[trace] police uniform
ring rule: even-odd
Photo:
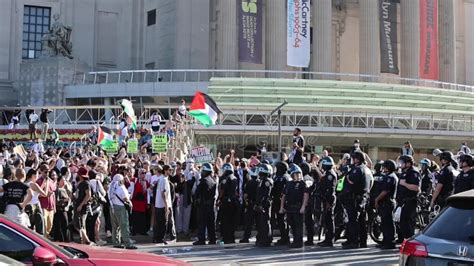
[[[201,179],[197,187],[196,192],[196,196],[198,207],[198,243],[205,243],[206,237],[206,231],[209,239],[209,244],[215,244],[216,240],[215,225],[215,214],[214,210],[216,189],[217,184],[210,174],[209,176]]]
[[[269,177],[264,177],[259,180],[256,192],[256,202],[255,206],[256,210],[257,232],[257,240],[256,244],[259,246],[270,246],[272,242],[272,232],[270,218],[271,195],[271,191],[273,186],[273,180]]]
[[[432,193],[433,188],[432,184],[431,173],[429,169],[425,169],[421,174],[422,181],[421,184],[421,192],[426,194],[427,195],[431,195]]]
[[[454,194],[455,194],[474,189],[474,169],[470,169],[469,171],[460,173],[456,179],[455,181],[454,190]]]
[[[323,222],[325,230],[325,239],[323,242],[331,245],[334,241],[335,228],[334,219],[334,212],[336,201],[336,195],[337,175],[334,170],[325,171],[325,175],[319,183],[321,195],[323,210]]]
[[[303,204],[304,198],[305,193],[309,193],[308,188],[303,180],[297,181],[292,180],[286,184],[284,191],[285,199],[285,207],[287,214],[287,220],[290,228],[291,228],[293,236],[293,246],[298,247],[303,245],[303,220],[304,216],[299,212]]]
[[[438,184],[442,184],[443,186],[437,198],[435,203],[441,207],[442,208],[445,206],[447,198],[453,194],[454,186],[455,169],[454,168],[451,164],[446,164],[448,165],[443,166],[438,176]]]
[[[315,188],[315,184],[314,179],[311,175],[307,175],[303,176],[303,178],[304,183],[305,182],[308,189],[309,197],[308,202],[308,206],[306,206],[306,210],[304,220],[306,230],[307,238],[305,245],[313,245],[313,240],[315,232],[314,230],[315,222],[313,215],[314,213],[314,208],[313,204],[314,200],[313,196]]]
[[[236,227],[238,223],[239,213],[239,208],[238,187],[239,183],[237,178],[232,174],[221,177],[220,189],[222,194],[220,198],[221,220],[221,233],[223,237],[224,244],[228,244],[235,243],[235,233]]]
[[[240,243],[248,243],[248,240],[251,236],[252,226],[256,223],[255,208],[256,199],[258,182],[257,178],[252,177],[246,184],[244,188],[244,194],[247,195],[246,200],[245,206],[244,227],[244,236]]]
[[[395,197],[397,189],[398,179],[397,175],[395,173],[391,173],[382,176],[380,183],[380,193],[386,190],[387,194],[383,199],[379,201],[379,205],[378,212],[381,218],[381,228],[383,236],[383,242],[382,246],[390,248],[394,246],[395,234],[395,226],[393,218],[393,211],[395,207]]]
[[[276,243],[279,244],[285,245],[289,243],[289,231],[287,223],[285,218],[285,214],[280,214],[279,212],[281,201],[282,196],[287,183],[291,181],[291,177],[286,173],[282,175],[275,175],[274,177],[273,188],[271,193],[272,197],[272,207],[271,209],[272,213],[272,217],[275,221],[274,223],[278,228],[280,233],[281,239]]]
[[[399,241],[405,239],[412,237],[414,234],[416,222],[416,218],[417,198],[418,192],[407,189],[405,186],[400,185],[400,180],[405,180],[407,184],[421,186],[421,176],[417,169],[412,167],[407,169],[401,174],[397,189],[397,205],[402,207],[400,219]]]
[[[367,217],[366,208],[368,203],[370,186],[371,185],[372,175],[371,171],[367,168],[365,164],[354,165],[351,170],[347,175],[344,189],[348,191],[343,204],[347,212],[348,218],[347,231],[346,229],[347,241],[343,247],[349,248],[366,247],[367,245]],[[353,184],[348,183],[350,179]]]

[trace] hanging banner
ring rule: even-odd
[[[209,148],[201,146],[197,147],[192,148],[191,152],[191,156],[195,162],[196,163],[204,163],[213,162],[214,160],[213,155],[210,150]]]
[[[380,51],[381,69],[381,73],[399,74],[398,61],[398,52],[397,19],[397,3],[392,0],[379,0],[379,17],[380,21],[379,25],[380,29]]]
[[[262,64],[262,25],[263,11],[262,4],[263,0],[237,0],[237,5],[239,25],[239,62],[246,62],[258,64]]]
[[[162,153],[167,151],[167,147],[168,141],[167,135],[153,135],[152,140],[152,152],[155,153]]]
[[[420,79],[426,79],[439,80],[438,54],[438,0],[420,0],[420,74]]]
[[[311,35],[310,26],[310,0],[288,0],[287,5],[287,65],[297,67],[308,67],[310,60],[310,33]]]

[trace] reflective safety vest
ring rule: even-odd
[[[339,179],[338,180],[336,188],[336,192],[342,192],[344,187],[344,184],[345,176],[343,176]]]

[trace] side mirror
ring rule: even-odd
[[[48,249],[47,249],[43,247],[36,247],[33,253],[33,265],[51,265],[55,263],[57,258],[55,254]]]

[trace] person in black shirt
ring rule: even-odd
[[[304,162],[300,164],[301,171],[302,169],[303,180],[306,184],[308,188],[309,194],[309,200],[308,198],[309,205],[306,209],[304,220],[306,231],[307,237],[307,241],[303,244],[306,246],[313,246],[314,237],[315,231],[314,229],[315,223],[313,207],[314,198],[313,196],[315,188],[315,181],[312,175],[311,167],[308,163]]]
[[[79,231],[81,239],[81,244],[90,244],[91,241],[89,239],[86,230],[86,220],[89,207],[90,209],[90,204],[89,200],[91,199],[91,187],[88,181],[89,177],[88,174],[88,170],[85,168],[80,168],[77,174],[78,181],[77,188],[77,197],[74,203],[74,224],[75,228]]]
[[[16,169],[15,174],[16,179],[15,180],[5,184],[0,188],[0,192],[4,192],[4,199],[6,203],[5,215],[11,219],[27,227],[29,223],[28,215],[23,215],[23,211],[26,206],[30,202],[32,197],[32,193],[28,186],[22,182],[25,182],[26,175],[23,169]]]
[[[293,144],[291,153],[289,157],[289,163],[293,163],[298,165],[302,163],[303,162],[303,158],[304,148],[305,143],[303,135],[301,133],[301,129],[297,128],[295,128],[293,134]]]
[[[268,164],[262,164],[259,168],[259,179],[257,188],[256,193],[256,200],[255,204],[257,225],[257,237],[256,246],[261,247],[269,247],[272,242],[272,231],[270,221],[271,192],[273,185],[273,180],[271,179],[272,171],[272,167]]]
[[[45,140],[47,139],[47,135],[49,126],[49,121],[48,116],[52,111],[53,110],[46,109],[42,109],[41,112],[40,116],[40,120],[43,124],[42,133],[42,139]]]
[[[398,238],[398,242],[401,243],[404,239],[408,239],[414,235],[416,220],[417,196],[421,190],[421,176],[417,169],[413,165],[414,161],[412,156],[401,156],[399,159],[400,167],[402,170],[397,189],[397,205],[401,207],[400,224],[400,228]]]
[[[379,214],[381,217],[381,227],[383,235],[383,243],[379,247],[382,249],[395,249],[394,237],[395,239],[395,226],[393,218],[393,211],[395,207],[395,197],[397,188],[398,180],[396,173],[397,168],[396,163],[392,160],[388,160],[383,162],[383,175],[379,185],[380,185],[379,190],[380,192],[375,199],[375,208],[378,209]]]
[[[206,163],[202,165],[201,172],[201,178],[197,187],[195,195],[198,207],[198,240],[192,244],[195,245],[205,245],[206,235],[206,231],[208,235],[209,244],[212,245],[216,244],[215,221],[215,214],[214,210],[216,189],[217,184],[213,177],[213,167],[210,163]]]
[[[309,197],[309,193],[308,188],[302,178],[302,171],[300,167],[296,165],[292,165],[290,169],[292,180],[287,183],[285,187],[281,201],[280,210],[280,214],[286,213],[288,222],[293,234],[293,242],[288,246],[291,248],[299,248],[303,247],[303,221],[304,215],[308,201]]]
[[[456,173],[455,167],[453,167],[454,160],[452,152],[447,151],[440,153],[439,157],[442,167],[437,180],[438,182],[434,191],[430,207],[433,208],[435,204],[439,205],[442,209],[445,206],[447,198],[453,193],[454,187],[454,177],[456,176],[455,171]]]
[[[220,179],[219,192],[218,206],[220,207],[221,215],[221,233],[223,237],[224,244],[235,244],[235,230],[238,222],[238,218],[240,213],[239,208],[239,196],[238,179],[234,175],[234,170],[232,165],[226,162],[222,167],[223,174]]]
[[[347,240],[343,245],[343,249],[365,248],[367,245],[367,235],[366,208],[367,208],[372,177],[372,173],[369,168],[365,165],[365,154],[362,152],[357,150],[350,155],[354,163],[354,164],[350,171],[347,175],[345,180],[344,189],[347,195],[343,198],[348,217],[347,232],[346,230]]]
[[[336,193],[337,175],[334,169],[335,164],[333,158],[328,156],[323,158],[321,162],[322,168],[324,170],[324,174],[321,178],[317,186],[319,186],[319,196],[321,200],[323,213],[322,217],[325,230],[325,237],[324,241],[318,243],[318,246],[323,247],[332,247],[335,240],[335,234],[334,213],[336,201]]]
[[[424,158],[420,161],[421,173],[422,181],[421,188],[421,192],[426,194],[427,195],[431,195],[433,189],[432,180],[431,176],[432,174],[430,170],[431,162],[428,158]]]
[[[466,154],[460,156],[459,160],[462,171],[458,176],[455,181],[454,188],[454,194],[455,194],[474,189],[474,161],[472,155]]]
[[[240,240],[240,243],[249,243],[249,238],[251,237],[251,233],[253,225],[256,224],[255,215],[255,207],[257,190],[258,182],[258,171],[255,166],[250,172],[250,180],[246,182],[243,193],[244,193],[245,210],[244,221],[244,232],[243,239]]]
[[[289,242],[289,235],[287,223],[284,214],[280,214],[279,211],[281,203],[281,199],[282,195],[287,183],[291,181],[291,177],[287,174],[288,168],[288,163],[280,161],[276,165],[276,173],[274,177],[274,185],[272,191],[272,214],[273,224],[277,226],[280,232],[280,239],[276,243],[276,245],[287,245]]]

